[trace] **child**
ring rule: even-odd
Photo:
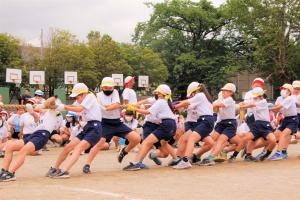
[[[58,110],[66,110],[76,112],[82,116],[83,120],[87,122],[85,126],[83,127],[83,131],[76,136],[70,143],[65,146],[63,150],[60,154],[55,163],[54,168],[51,167],[46,175],[47,176],[55,178],[70,178],[69,172],[68,172],[71,168],[77,161],[82,152],[91,147],[97,144],[100,139],[102,135],[102,131],[101,120],[102,113],[98,102],[94,94],[90,93],[88,87],[83,83],[78,83],[73,86],[71,97],[76,99],[76,103],[74,105],[70,105],[58,104]],[[69,160],[68,159],[62,169],[59,168],[66,159],[72,150],[74,150]]]
[[[90,165],[94,159],[100,149],[102,149],[106,142],[110,142],[113,136],[125,138],[129,141],[129,144],[124,147],[120,152],[118,158],[118,162],[121,163],[123,159],[128,153],[132,149],[140,142],[140,138],[139,134],[134,131],[123,123],[120,119],[120,100],[118,90],[114,89],[115,85],[114,80],[110,77],[104,77],[101,83],[101,87],[102,91],[96,95],[99,103],[100,103],[102,111],[102,117],[103,136],[99,142],[92,148],[86,162],[86,164],[83,168],[83,173],[90,173]]]
[[[21,139],[20,130],[20,118],[22,114],[24,114],[25,111],[23,107],[19,107],[18,109],[17,107],[17,114],[13,114],[8,120],[7,122],[8,122],[10,133],[11,138],[16,139]]]
[[[277,152],[269,159],[272,160],[280,160],[286,158],[287,158],[287,148],[291,140],[292,136],[293,135],[297,133],[298,125],[297,107],[295,98],[291,96],[293,91],[293,86],[289,84],[285,84],[280,88],[281,90],[281,98],[279,98],[277,102],[276,100],[275,106],[272,110],[276,112],[280,111],[283,115],[284,117],[279,128],[275,131],[275,135],[279,135],[279,141],[277,149]]]
[[[228,161],[234,161],[236,158],[239,152],[243,147],[243,142],[240,137],[236,134],[237,126],[237,122],[235,118],[235,102],[232,97],[236,91],[236,87],[233,83],[228,83],[221,89],[222,93],[222,99],[217,101],[213,103],[213,107],[218,109],[218,113],[218,123],[215,125],[214,132],[211,134],[214,135],[215,141],[215,145],[212,150],[208,157],[201,161],[200,165],[210,166],[215,164],[214,158],[223,150],[225,143],[225,146],[229,140],[231,144],[236,144],[236,148],[233,154]]]
[[[191,168],[192,166],[189,161],[192,157],[195,143],[202,140],[207,149],[211,149],[214,143],[214,142],[210,134],[212,131],[214,126],[214,122],[212,100],[205,86],[203,84],[197,83],[191,83],[188,88],[187,94],[192,96],[192,97],[179,103],[174,107],[177,109],[188,106],[192,105],[196,107],[198,119],[196,124],[191,128],[191,132],[182,140],[179,146],[177,155],[183,158],[177,165],[173,166],[174,169],[182,169]]]
[[[158,128],[156,129],[143,140],[141,148],[135,158],[135,161],[130,163],[129,165],[123,168],[123,170],[131,171],[138,170],[145,168],[147,168],[142,162],[147,154],[151,149],[153,145],[159,142],[162,148],[168,148],[168,141],[172,140],[175,134],[176,130],[176,123],[174,119],[174,114],[172,109],[171,100],[171,90],[168,85],[162,84],[157,87],[155,91],[157,95],[157,99],[154,103],[148,110],[133,108],[133,112],[134,111],[147,115],[151,114],[151,115],[156,117],[160,122]]]
[[[298,124],[298,128],[297,137],[300,138],[300,81],[294,81],[292,85],[293,87],[293,97],[295,98],[297,107],[297,114],[299,123]]]

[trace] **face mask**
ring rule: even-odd
[[[68,117],[66,118],[67,122],[72,122],[72,117]]]
[[[281,90],[280,95],[284,98],[288,96],[288,92],[285,90]]]
[[[103,90],[103,92],[106,96],[110,96],[113,92],[113,90]]]
[[[133,117],[131,116],[125,116],[125,120],[128,122],[131,122],[133,119]]]
[[[158,98],[158,94],[155,94],[154,97],[157,101]]]

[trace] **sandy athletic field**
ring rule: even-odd
[[[225,163],[210,167],[204,167],[196,166],[191,169],[179,171],[171,168],[155,166],[150,160],[146,159],[145,163],[149,164],[151,170],[144,170],[136,172],[127,172],[120,170],[134,158],[135,152],[126,157],[121,165],[117,161],[117,153],[113,150],[104,152],[100,152],[92,167],[92,174],[84,175],[81,171],[86,155],[82,156],[77,164],[70,172],[72,178],[60,180],[43,177],[51,165],[55,160],[62,148],[52,148],[42,156],[32,157],[28,157],[23,167],[17,173],[17,181],[6,183],[0,183],[0,200],[51,200],[66,199],[70,200],[89,199],[126,200],[148,200],[160,199],[165,200],[182,199],[186,200],[201,199],[237,199],[241,200],[246,199],[252,200],[271,199],[300,199],[300,158],[297,157],[300,153],[300,144],[289,146],[289,159],[281,161],[266,161],[262,163],[248,163],[244,162],[240,159],[235,163]],[[164,159],[164,165],[170,159]]]

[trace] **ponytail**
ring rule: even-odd
[[[174,108],[172,104],[172,102],[169,98],[167,101],[169,107],[174,114],[174,111],[175,113]]]
[[[204,93],[209,102],[212,103],[213,102],[213,98],[212,97],[208,91],[205,85],[201,83],[199,86],[199,91]]]

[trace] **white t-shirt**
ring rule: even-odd
[[[251,90],[247,92],[246,93],[244,97],[244,101],[246,104],[250,104],[251,103],[253,98],[252,95],[252,90]],[[247,113],[249,113],[253,112],[253,108],[248,108],[247,111]]]
[[[112,94],[108,96],[103,93],[103,91],[102,91],[99,93],[97,93],[97,98],[101,105],[102,104],[104,106],[110,105],[116,103],[120,103],[120,99],[118,91],[114,89],[113,93]],[[119,119],[121,117],[120,114],[121,113],[120,109],[114,109],[116,110],[109,111],[101,110],[102,112],[102,117],[106,119]]]
[[[80,105],[84,107],[84,110],[79,114],[81,115],[83,120],[86,121],[93,121],[91,120],[101,121],[102,119],[102,113],[100,107],[100,106],[95,95],[90,93],[90,94],[87,95],[81,103]],[[77,104],[78,106],[78,103]]]
[[[158,99],[148,110],[149,112],[157,118],[161,120],[164,119],[175,119],[174,113],[172,111],[169,106],[167,102],[167,100],[163,99]]]
[[[20,126],[23,126],[23,132],[24,136],[26,134],[32,134],[37,126],[38,125],[35,121],[33,116],[29,113],[27,112],[23,114],[22,114],[20,118]]]
[[[72,126],[70,127],[71,131],[70,140],[71,140],[77,136],[77,135],[83,131],[83,128],[79,125],[81,124],[76,124],[78,125]]]
[[[189,99],[188,100],[189,104],[192,105],[197,105],[197,112],[199,116],[199,117],[205,115],[213,115],[213,107],[211,103],[209,102],[204,93],[200,92],[201,93],[198,93],[193,97]]]
[[[261,99],[263,100],[256,101],[252,101],[251,104],[255,104],[257,106],[253,108],[253,112],[255,120],[260,120],[270,122],[270,117],[269,112],[268,103],[266,99]]]
[[[52,133],[54,129],[55,130],[57,122],[57,114],[56,110],[51,110],[53,109],[49,110],[42,116],[40,120],[40,124],[35,128],[35,131],[40,130],[46,130],[50,132],[51,133]]]
[[[300,104],[299,106],[300,100],[300,94],[298,95],[293,95],[293,96],[295,99],[297,107],[297,113],[300,114]]]
[[[197,104],[190,104],[187,108],[187,116],[185,121],[188,122],[197,122],[197,121],[199,117],[197,110],[198,108],[197,109]]]
[[[0,129],[0,144],[3,140],[4,139],[9,137],[9,134],[7,126],[3,125]]]
[[[62,115],[60,115],[56,117],[56,121],[55,130],[59,130],[60,131],[62,127],[66,126],[65,125],[64,120]]]
[[[128,103],[131,104],[137,103],[137,97],[136,93],[133,89],[129,88],[125,88],[122,94],[122,96],[124,101],[127,100],[128,100]]]
[[[161,120],[159,118],[158,119],[156,115],[152,115],[151,113],[148,115],[147,114],[145,118],[145,122],[147,121],[152,123],[159,124],[161,123]],[[148,103],[152,106],[156,101],[157,100],[153,97],[151,97],[147,99]]]
[[[276,104],[277,103],[283,106],[282,110],[281,108],[281,113],[282,113],[284,117],[295,116],[297,115],[297,110],[295,98],[291,96],[289,96],[285,98],[280,99],[282,100],[276,99],[279,101],[277,102],[276,100]]]
[[[123,117],[122,119],[121,117],[121,121],[127,126],[132,129],[136,129],[138,126],[138,120],[134,119],[130,122],[126,122]]]
[[[224,120],[231,119],[235,119],[235,102],[232,97],[228,97],[225,99],[215,101],[215,103],[220,103],[224,104],[225,107],[219,109],[217,120],[218,122]]]

